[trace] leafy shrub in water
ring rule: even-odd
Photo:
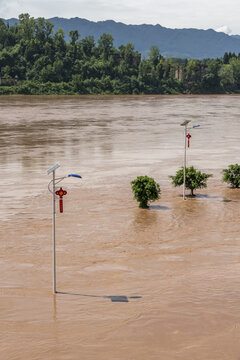
[[[232,188],[239,188],[240,186],[240,166],[239,164],[235,164],[233,165],[229,165],[227,169],[223,169],[222,172],[223,176],[222,178],[223,182],[230,183]]]
[[[207,186],[207,179],[212,176],[212,174],[202,173],[201,171],[197,171],[193,166],[186,168],[185,179],[185,187],[191,191],[191,195],[193,196],[194,194],[194,190],[200,188],[206,188]],[[175,176],[169,176],[172,180],[172,185],[176,187],[176,186],[180,186],[183,185],[184,179],[184,168],[182,167],[181,169],[177,171]]]
[[[150,201],[154,201],[158,199],[159,199],[161,191],[160,192],[160,187],[158,183],[156,183],[154,179],[147,176],[140,176],[131,182],[131,184],[132,190],[134,194],[134,199],[136,199],[139,203],[139,207],[142,208],[148,208],[148,202]]]

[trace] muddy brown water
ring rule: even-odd
[[[230,188],[221,182],[221,169],[230,164],[239,162],[239,130],[240,96],[216,96],[62,97],[0,97],[0,168],[1,190],[0,215],[0,282],[1,298],[0,323],[1,335],[0,340],[1,360],[31,359],[68,360],[86,359],[165,360],[240,359],[240,308],[239,220],[240,192]],[[182,189],[173,189],[168,177],[183,164],[183,131],[179,124],[185,120],[192,120],[192,124],[201,124],[200,128],[191,131],[192,138],[187,155],[188,164],[215,175],[209,181],[207,189],[197,191],[197,196],[183,201],[181,197]],[[58,161],[62,165],[56,172],[60,177],[73,172],[83,176],[82,181],[68,178],[60,184],[69,192],[64,201],[64,214],[57,214],[57,295],[52,295],[51,234],[51,195],[46,188],[50,179],[45,172]],[[160,200],[152,204],[149,210],[140,210],[133,199],[129,183],[138,175],[152,176],[160,183],[162,194]]]

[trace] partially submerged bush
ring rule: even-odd
[[[223,169],[222,172],[223,176],[222,178],[223,182],[225,182],[231,184],[231,187],[235,188],[239,188],[240,186],[240,165],[238,164],[234,164],[236,165],[229,165],[227,169]]]
[[[191,195],[193,196],[194,194],[194,190],[200,188],[206,188],[207,186],[207,179],[212,176],[212,174],[202,173],[201,171],[197,171],[193,166],[186,168],[185,179],[185,187],[191,191]],[[172,185],[176,187],[176,186],[180,186],[183,185],[184,179],[184,168],[182,167],[181,169],[177,171],[175,176],[169,176],[172,180]]]
[[[154,201],[158,199],[159,199],[161,191],[160,192],[160,187],[158,183],[156,183],[154,179],[147,176],[140,176],[131,182],[132,190],[134,194],[134,199],[136,199],[139,203],[139,207],[142,208],[148,208],[148,202],[150,201]]]

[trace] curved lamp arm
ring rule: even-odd
[[[68,177],[83,178],[79,175],[77,174],[68,174],[70,175],[59,178],[56,178],[55,181],[55,185],[56,185],[64,179]],[[50,186],[53,181],[54,180],[51,180],[48,185],[48,190],[52,193],[53,193],[51,189],[50,190]]]

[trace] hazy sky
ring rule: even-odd
[[[17,17],[21,13],[28,13],[34,17],[43,17],[48,18],[56,16],[69,18],[74,17],[87,18],[85,19],[96,21],[111,19],[129,24],[140,24],[144,23],[151,24],[159,24],[166,27],[177,28],[221,29],[229,33],[236,34],[240,34],[240,23],[239,19],[240,9],[240,0],[66,0],[0,0],[0,17],[5,18]]]

